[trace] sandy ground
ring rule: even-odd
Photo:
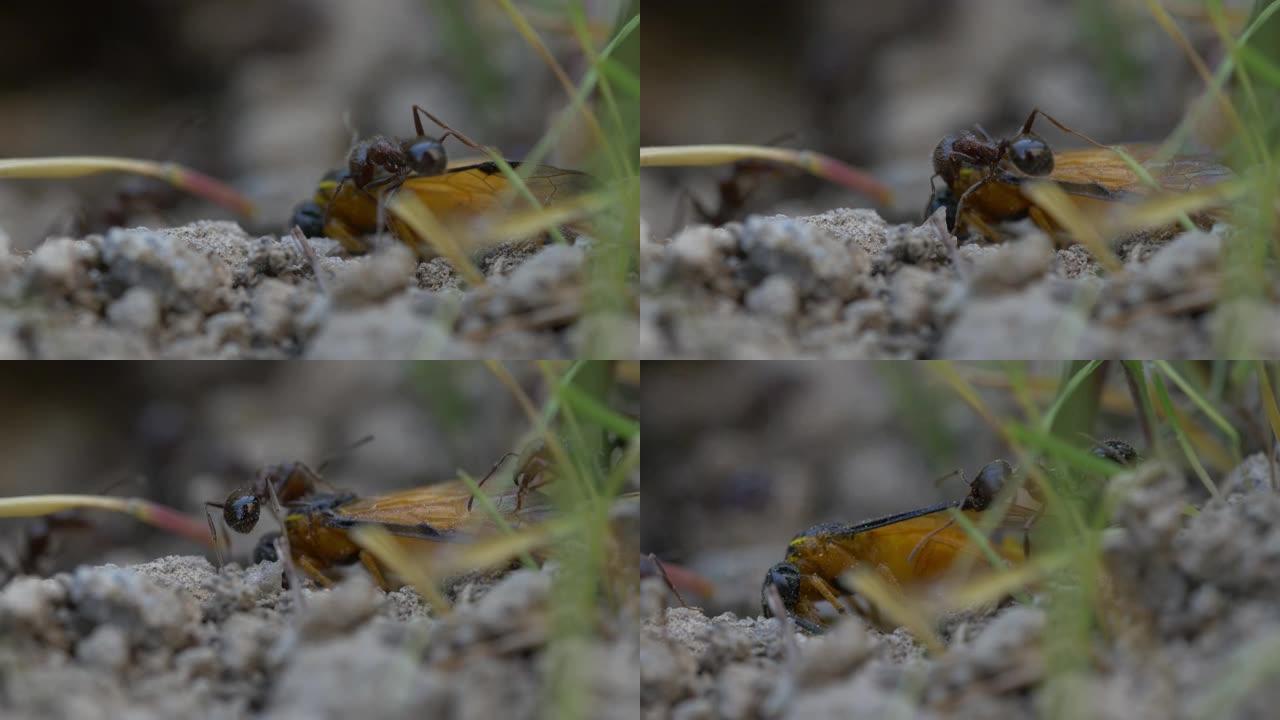
[[[642,231],[640,355],[645,358],[770,358],[803,357],[860,358],[1155,358],[1208,357],[1229,338],[1239,343],[1243,327],[1252,353],[1265,357],[1280,355],[1275,292],[1260,299],[1214,306],[1220,290],[1230,285],[1220,268],[1224,245],[1231,241],[1230,229],[1220,225],[1210,231],[1132,238],[1117,249],[1125,271],[1105,274],[1082,246],[1056,248],[1047,236],[1028,226],[1018,239],[995,245],[960,245],[936,223],[889,225],[872,210],[840,209],[809,217],[756,216],[718,228],[694,224],[665,239]]]
[[[203,557],[171,556],[136,566],[86,566],[46,579],[27,577],[12,581],[0,593],[0,708],[8,718],[353,718],[541,718],[553,665],[549,652],[554,571],[549,569],[461,578],[448,589],[455,610],[445,617],[433,612],[411,588],[383,594],[358,571],[333,590],[303,591],[299,607],[290,591],[281,589],[281,567],[277,562],[218,571]],[[586,660],[577,679],[594,718],[637,718],[639,708],[635,611],[604,613],[599,635],[576,648]]]
[[[270,236],[252,237],[233,222],[198,222],[176,228],[117,230],[80,239],[50,239],[30,253],[13,253],[0,241],[0,358],[238,359],[243,358],[376,359],[485,357],[489,358],[626,357],[634,355],[634,319],[584,313],[584,278],[592,253],[590,240],[580,237],[571,245],[510,244],[496,247],[476,259],[488,282],[482,287],[467,287],[443,259],[420,262],[406,247],[392,243],[358,259],[341,255],[337,244],[320,238],[310,241],[320,258],[320,283],[294,240]]]
[[[1279,699],[1274,685],[1264,680],[1280,643],[1280,614],[1273,600],[1280,587],[1280,530],[1273,521],[1280,512],[1280,497],[1272,490],[1267,458],[1257,453],[1219,481],[1226,499],[1207,503],[1195,517],[1184,516],[1187,481],[1176,471],[1151,463],[1116,479],[1119,502],[1103,548],[1110,586],[1100,629],[1092,633],[1086,659],[1073,672],[1051,671],[1056,661],[1052,616],[1043,594],[1034,594],[1032,604],[963,614],[940,623],[947,652],[932,657],[902,629],[886,635],[851,617],[819,637],[785,631],[777,620],[723,614],[710,618],[697,608],[676,607],[659,580],[647,579],[642,591],[645,619],[641,634],[642,701],[645,718],[933,718],[1038,717],[1056,711],[1079,717],[1266,717]]]

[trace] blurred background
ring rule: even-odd
[[[760,586],[767,568],[784,559],[789,539],[813,524],[831,521],[856,522],[966,496],[967,486],[953,472],[971,480],[983,465],[999,457],[1018,463],[993,429],[943,381],[935,368],[952,369],[975,389],[994,417],[1009,423],[1026,417],[1011,390],[1015,378],[1025,382],[1030,398],[1044,412],[1069,365],[1059,364],[888,362],[645,362],[642,420],[647,439],[642,460],[648,480],[643,505],[642,551],[687,567],[713,583],[716,592],[709,599],[688,593],[685,600],[715,613],[759,614]],[[1111,362],[1098,371],[1105,376],[1095,418],[1063,436],[1087,448],[1098,440],[1119,439],[1148,454],[1121,369]],[[1241,430],[1245,455],[1261,447],[1268,432],[1256,394],[1248,387],[1232,390],[1226,368],[1190,363],[1178,368],[1195,385],[1209,387],[1225,417]],[[1235,465],[1229,460],[1216,466],[1204,457],[1215,479]],[[1193,496],[1204,491],[1188,470],[1188,490]]]
[[[181,162],[229,182],[258,202],[260,213],[249,232],[279,233],[295,203],[308,198],[325,170],[343,165],[354,135],[413,135],[411,105],[419,103],[454,127],[518,160],[529,150],[568,103],[563,89],[496,2],[465,0],[380,0],[371,3],[334,0],[203,0],[197,3],[139,0],[93,3],[52,0],[0,5],[0,156],[116,155]],[[0,181],[0,225],[16,249],[30,248],[49,234],[82,234],[115,224],[175,224],[191,219],[227,216],[224,211],[169,193],[165,187],[114,176],[81,181]],[[517,5],[573,79],[579,79],[588,65],[565,11],[567,0],[517,0]],[[573,0],[584,8],[595,47],[601,47],[639,8],[639,0]],[[546,162],[567,168],[588,169],[586,134],[569,132]],[[638,42],[618,53],[638,61]],[[136,191],[123,200],[118,195],[128,188]]]
[[[782,5],[764,0],[733,2],[645,1],[641,144],[743,143],[766,144],[782,138],[784,146],[821,151],[869,170],[895,190],[895,205],[879,210],[892,221],[918,221],[928,200],[932,150],[943,136],[980,123],[997,138],[1012,134],[1036,106],[1102,143],[1162,140],[1205,86],[1185,56],[1153,19],[1144,0],[908,0],[881,3],[817,0]],[[642,214],[658,236],[699,218],[679,196],[686,191],[713,205],[716,181],[729,176],[729,169],[647,170],[642,176]],[[820,181],[790,173],[761,184],[743,210],[809,214],[836,207],[867,207],[871,201]],[[1210,67],[1223,57],[1222,44],[1199,1],[1161,1]],[[1225,0],[1231,32],[1240,32],[1255,0]],[[1080,145],[1046,125],[1039,129],[1054,147]]]
[[[258,467],[299,460],[316,469],[326,458],[335,458],[322,474],[334,486],[365,494],[453,479],[459,470],[481,479],[505,452],[520,450],[530,437],[530,423],[508,389],[483,364],[462,362],[396,363],[158,363],[13,364],[0,377],[0,457],[4,457],[0,495],[82,493],[147,497],[203,518],[205,501],[222,502],[233,489],[250,483]],[[210,550],[112,513],[84,511],[85,528],[57,533],[60,549],[48,556],[49,570],[70,568],[81,562],[139,562],[172,553],[213,555]],[[546,399],[545,382],[536,365],[514,362],[507,367],[536,404]],[[30,521],[0,519],[0,560],[31,527]],[[243,562],[254,546],[254,537],[233,535],[238,559]],[[624,397],[611,395],[604,400],[617,410],[635,414]],[[586,364],[577,375],[585,377],[607,366]],[[371,443],[350,451],[351,443],[370,434]],[[273,529],[269,520],[260,524],[259,533]]]

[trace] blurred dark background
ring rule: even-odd
[[[332,485],[362,493],[401,488],[455,478],[459,469],[481,478],[506,451],[519,449],[531,427],[508,390],[480,363],[158,363],[9,364],[0,377],[0,449],[0,495],[104,492],[120,497],[143,496],[203,517],[205,500],[222,501],[232,489],[248,483],[259,466],[300,460],[314,468],[330,456],[339,456],[323,474]],[[201,553],[203,548],[112,513],[87,511],[80,514],[91,526],[57,536],[63,547],[52,559],[54,568],[68,568],[79,562],[128,562],[149,560],[167,553]],[[545,398],[540,374],[529,364],[508,365],[536,402]],[[27,521],[0,519],[0,540],[7,548],[28,528]],[[253,547],[253,540],[236,535],[235,546],[242,561]],[[373,434],[372,443],[345,453],[352,441]]]
[[[373,3],[336,0],[203,0],[197,3],[139,0],[92,3],[51,0],[0,4],[0,156],[115,155],[182,162],[232,183],[259,203],[260,215],[250,232],[279,232],[294,204],[308,197],[324,171],[343,165],[353,134],[413,135],[411,107],[416,102],[478,141],[500,147],[510,157],[519,158],[543,135],[555,114],[567,105],[564,92],[497,3],[468,0],[379,0]],[[76,181],[0,181],[0,226],[17,249],[32,247],[47,235],[98,230],[123,188],[142,187],[150,196],[127,224],[171,224],[190,219],[227,216],[208,205],[168,197],[148,184],[113,176]],[[521,0],[516,3],[573,78],[581,77],[586,61],[565,14],[566,0]],[[582,0],[598,48],[639,0]],[[584,151],[571,132],[547,161],[565,167],[581,167]]]
[[[829,521],[855,522],[963,497],[968,490],[958,477],[938,480],[960,469],[970,480],[983,464],[1000,457],[1016,462],[994,431],[922,362],[646,362],[642,414],[646,442],[642,460],[647,480],[643,504],[642,551],[687,566],[716,585],[713,598],[686,598],[710,612],[758,613],[760,584],[768,567],[783,560],[790,537],[814,524]],[[1100,439],[1118,438],[1144,448],[1118,368],[1111,368],[1102,410],[1092,432]],[[1010,393],[1005,364],[960,363],[952,365],[974,386],[995,415],[1009,419],[1024,417]],[[1042,408],[1047,406],[1062,365],[1048,362],[1024,367]]]
[[[980,123],[995,136],[1011,135],[1035,106],[1102,142],[1161,141],[1204,87],[1188,60],[1152,18],[1143,0],[906,0],[882,3],[821,0],[780,4],[764,0],[681,2],[674,0],[647,0],[643,48],[644,95],[641,130],[642,145],[706,143],[765,143],[792,133],[788,146],[821,151],[870,170],[895,189],[895,206],[879,210],[892,221],[918,220],[929,197],[930,152],[944,135]],[[642,214],[658,235],[698,218],[689,209],[676,209],[680,191],[711,200],[716,180],[729,175],[726,168],[645,171]],[[749,212],[813,213],[835,207],[868,206],[871,201],[808,177],[768,181],[750,198]],[[1221,45],[1199,2],[1164,2],[1180,27],[1211,66],[1222,57]],[[1226,1],[1233,32],[1243,27],[1254,0]],[[1079,146],[1046,125],[1041,130],[1054,147]]]

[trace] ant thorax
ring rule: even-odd
[[[348,170],[351,181],[362,190],[377,186],[394,183],[413,175],[430,176],[444,173],[448,166],[447,154],[440,140],[425,136],[401,139],[379,135],[359,142],[353,147],[348,156]]]
[[[400,142],[386,136],[378,135],[359,142],[350,150],[348,157],[348,166],[351,180],[359,189],[365,189],[376,182],[380,182],[393,178],[403,177],[407,172],[407,162]]]

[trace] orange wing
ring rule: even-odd
[[[333,510],[333,515],[343,520],[391,525],[410,526],[426,525],[440,534],[447,534],[470,528],[485,519],[482,512],[469,512],[467,505],[472,495],[466,484],[460,481],[451,481],[382,495],[360,498],[341,505]]]
[[[450,535],[477,535],[498,530],[495,521],[477,503],[468,509],[472,494],[466,483],[456,480],[375,496],[358,498],[333,509],[330,514],[339,522],[380,523],[393,533],[417,536]],[[537,519],[547,507],[546,496],[536,492],[527,492],[521,497],[515,488],[490,496],[491,501],[510,524],[517,526],[527,519]]]
[[[951,520],[949,513],[939,512],[913,518],[868,531],[860,535],[863,544],[857,555],[873,565],[884,565],[900,584],[906,585],[935,578],[947,572],[958,558],[967,555],[978,561],[974,567],[982,567],[986,564],[980,549],[975,545],[966,532]],[[1007,537],[992,544],[998,553],[1014,563],[1024,559],[1022,545],[1019,538]],[[980,521],[980,513],[966,511],[966,515],[976,523]]]
[[[1108,148],[1086,148],[1055,153],[1055,168],[1049,177],[1063,185],[1066,192],[1104,199],[1118,199],[1128,194],[1141,195],[1150,193],[1150,189],[1119,154]],[[1207,157],[1181,156],[1162,162],[1151,162],[1159,147],[1151,144],[1116,145],[1143,165],[1165,191],[1184,192],[1228,179],[1232,174],[1230,170]]]
[[[516,190],[494,162],[480,162],[475,164],[450,168],[444,175],[412,177],[404,181],[400,187],[401,191],[410,191],[434,214],[443,216],[478,215],[491,211],[516,194]],[[591,182],[590,176],[583,173],[542,165],[535,167],[526,180],[526,187],[542,206],[552,205],[557,199],[566,198],[587,191]],[[520,170],[520,163],[512,162],[512,166]]]

